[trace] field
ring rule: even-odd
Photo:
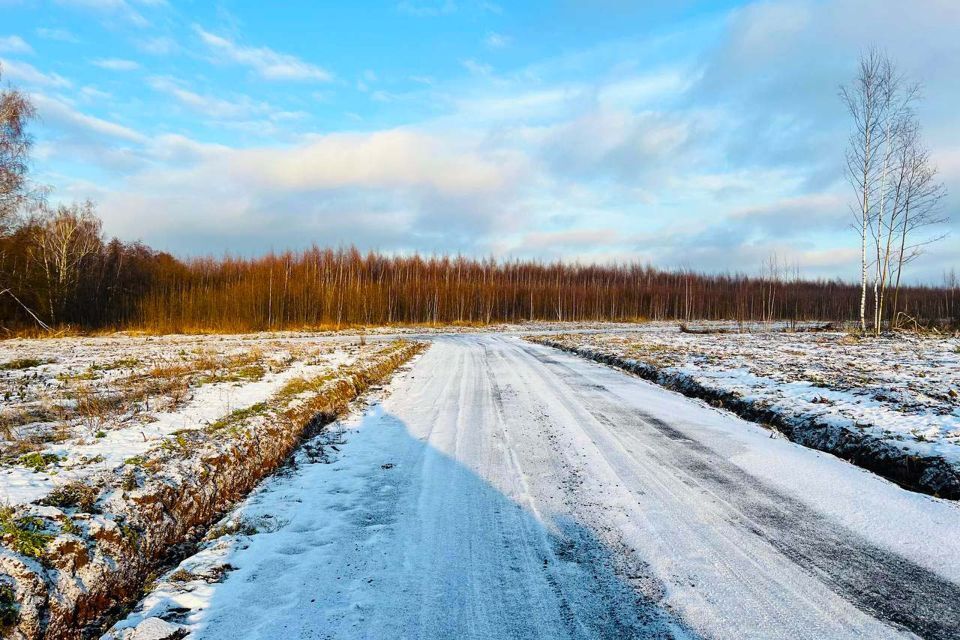
[[[125,334],[0,342],[0,391],[3,395],[0,482],[0,620],[12,638],[158,638],[391,637],[691,638],[717,636],[792,638],[800,628],[817,637],[955,637],[960,586],[960,511],[952,493],[960,455],[960,339],[901,336],[865,340],[817,326],[706,324],[681,329],[675,324],[529,323],[483,327],[381,327],[363,331],[151,336]]]
[[[245,411],[264,402],[292,381],[328,374],[359,356],[357,345],[315,345],[292,339],[246,339],[230,337],[219,339],[98,338],[40,341],[0,346],[0,390],[5,400],[2,412],[2,499],[10,503],[33,502],[46,496],[54,487],[114,468],[186,430],[206,428],[234,412]]]

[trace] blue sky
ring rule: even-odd
[[[847,124],[836,88],[851,75],[860,49],[884,46],[905,72],[925,83],[921,120],[948,189],[950,214],[960,196],[960,136],[955,107],[960,101],[960,2],[921,0],[904,9],[899,2],[855,0],[771,0],[767,2],[628,2],[613,0],[509,3],[465,0],[362,2],[177,2],[173,0],[0,0],[0,57],[4,80],[31,92],[39,110],[33,176],[54,188],[51,200],[94,199],[108,233],[183,255],[261,252],[310,245],[355,244],[364,249],[590,261],[640,260],[667,267],[755,272],[772,252],[810,276],[857,277],[856,239],[849,227],[851,194],[841,171]],[[937,281],[944,270],[957,266],[960,244],[955,233],[914,265],[914,279]]]

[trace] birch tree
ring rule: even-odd
[[[853,122],[846,155],[846,169],[847,177],[855,192],[857,200],[854,227],[860,236],[860,280],[861,287],[859,316],[861,333],[866,333],[866,307],[869,263],[867,254],[868,238],[875,209],[874,198],[877,192],[880,179],[882,136],[884,120],[883,109],[885,56],[874,49],[860,57],[857,76],[850,85],[841,87],[840,95],[849,112]]]
[[[900,176],[897,193],[894,200],[897,205],[896,217],[890,235],[892,242],[888,243],[889,279],[895,284],[891,311],[894,323],[898,322],[900,286],[904,267],[922,254],[927,246],[945,238],[946,234],[926,233],[949,220],[942,210],[947,193],[945,186],[938,178],[938,170],[932,161],[929,152],[922,142],[919,123],[914,120],[902,132],[903,139],[901,143],[899,160]]]
[[[919,126],[913,107],[920,97],[920,86],[904,77],[885,53],[874,49],[860,57],[857,77],[850,85],[841,88],[841,97],[854,121],[846,155],[848,179],[856,193],[855,226],[860,238],[861,268],[860,330],[867,333],[866,311],[868,286],[872,284],[873,294],[872,330],[878,336],[883,327],[886,290],[895,278],[897,290],[903,266],[913,258],[922,244],[912,245],[911,239],[918,228],[940,222],[933,213],[943,196],[942,185],[935,184],[936,171],[931,169],[928,156],[920,143]]]
[[[16,212],[26,195],[26,178],[28,167],[28,156],[32,141],[27,131],[27,125],[35,116],[35,110],[31,102],[23,93],[12,88],[0,88],[0,235],[7,230]],[[2,67],[0,67],[0,81],[2,81]]]
[[[86,263],[90,258],[99,254],[103,246],[100,220],[94,215],[92,203],[88,202],[81,205],[61,206],[54,211],[48,211],[44,205],[41,221],[34,227],[28,252],[33,265],[41,275],[44,301],[51,324],[64,321],[67,309],[78,287]]]
[[[892,240],[895,236],[906,172],[903,150],[916,126],[916,118],[913,112],[913,103],[919,99],[920,89],[918,84],[907,81],[884,54],[881,58],[880,97],[879,103],[881,116],[883,145],[877,211],[870,221],[874,245],[875,272],[873,281],[874,309],[873,327],[876,335],[880,335],[883,319],[883,299],[891,256]]]

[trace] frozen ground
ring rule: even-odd
[[[14,339],[0,342],[0,504],[22,504],[42,499],[58,486],[113,469],[183,430],[202,429],[229,414],[265,402],[292,380],[316,377],[356,360],[360,338],[354,330],[318,332],[289,332],[236,335],[192,335],[146,336],[120,334],[86,338]],[[379,327],[364,332],[371,341],[385,341],[393,337],[444,333],[578,331],[598,329],[628,331],[633,325],[613,324],[531,323],[482,327]]]
[[[304,446],[292,468],[268,480],[212,533],[206,546],[167,575],[111,636],[153,638],[189,631],[191,638],[234,640],[238,638],[827,638],[960,637],[960,511],[957,504],[910,492],[834,457],[774,437],[765,429],[615,370],[513,336],[438,336],[430,350],[390,384],[385,397]]]
[[[356,340],[325,341],[297,336],[256,336],[142,337],[119,336],[98,338],[0,341],[0,503],[17,504],[38,501],[60,485],[86,478],[100,471],[114,469],[182,431],[205,428],[227,415],[263,403],[293,379],[317,377],[355,360],[359,352]]]
[[[939,456],[960,468],[960,338],[922,338],[907,336],[862,340],[837,332],[778,333],[774,332],[694,334],[680,332],[676,325],[653,324],[631,333],[574,334],[549,337],[552,342],[587,353],[611,354],[627,362],[645,363],[668,375],[684,377],[705,387],[728,393],[798,422],[808,420],[831,427],[870,434],[911,456]]]

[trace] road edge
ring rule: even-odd
[[[8,514],[11,525],[26,535],[37,534],[43,542],[37,553],[8,544],[6,526],[0,551],[0,611],[3,615],[3,637],[21,640],[72,640],[87,636],[136,599],[157,570],[179,554],[223,514],[272,473],[296,450],[300,443],[346,412],[350,403],[428,347],[424,342],[397,341],[391,348],[325,382],[314,395],[272,410],[249,424],[233,426],[227,435],[200,429],[183,433],[174,447],[159,447],[140,457],[123,472],[100,478],[95,505],[81,513],[77,508],[23,505]]]
[[[942,457],[911,455],[895,447],[891,443],[870,434],[835,425],[826,424],[813,417],[799,418],[787,415],[724,390],[707,386],[682,373],[668,371],[646,363],[624,358],[613,353],[580,347],[572,347],[541,336],[530,336],[528,341],[565,352],[624,371],[691,398],[704,400],[713,406],[727,410],[746,420],[773,428],[782,433],[792,442],[833,455],[885,478],[906,489],[950,500],[960,500],[960,470]]]

